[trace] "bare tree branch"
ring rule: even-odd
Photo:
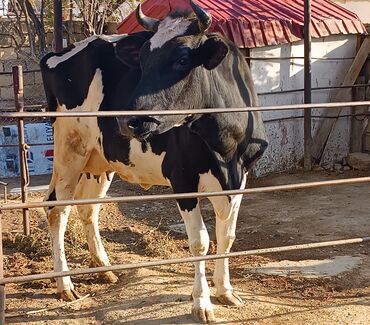
[[[38,37],[39,44],[40,48],[40,51],[42,55],[46,53],[46,45],[45,30],[43,25],[39,18],[36,15],[35,10],[30,1],[28,0],[23,0],[25,1],[25,5],[27,12],[28,15],[32,21],[34,26],[34,29]],[[41,18],[43,14],[41,11]]]

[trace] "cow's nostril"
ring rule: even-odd
[[[129,120],[128,124],[127,124],[130,129],[136,129],[139,125],[139,120],[136,118],[132,118],[134,119]]]

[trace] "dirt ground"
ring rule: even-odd
[[[219,324],[279,324],[284,325],[309,324],[370,324],[370,243],[360,244],[231,259],[230,266],[233,285],[246,304],[242,307],[233,308],[220,305],[213,297],[215,312]],[[74,282],[81,295],[92,294],[78,303],[66,306],[56,298],[54,281],[46,280],[23,284],[6,286],[7,298],[6,303],[7,323],[22,324],[192,324],[190,295],[193,282],[193,267],[185,264],[117,273],[119,280],[116,284],[105,284],[95,275],[73,277]],[[249,195],[244,198],[239,216],[236,241],[232,251],[357,237],[370,235],[370,188],[367,184]],[[103,206],[100,219],[101,231],[112,263],[125,263],[189,255],[186,236],[182,231],[181,220],[174,202],[161,201],[142,204],[111,204]],[[44,213],[40,210],[32,210],[31,215],[32,235],[29,239],[21,235],[21,212],[3,212],[3,223],[6,276],[51,271],[52,266]],[[358,172],[350,171],[343,174],[322,172],[276,175],[249,181],[249,186],[253,187],[350,177],[365,176]],[[81,228],[73,215],[66,237],[68,259],[71,269],[89,266],[89,259]],[[166,193],[171,191],[161,188],[155,188],[146,192],[115,179],[109,193],[110,196],[124,195]],[[212,240],[210,252],[215,253],[214,222],[213,211],[208,201],[202,200],[203,214]],[[48,183],[46,177],[33,177],[31,186]],[[43,194],[33,193],[30,200],[40,200]],[[211,261],[207,265],[210,280],[213,269]],[[43,308],[48,309],[42,312],[32,313]]]

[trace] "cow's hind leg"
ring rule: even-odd
[[[237,219],[243,195],[237,195],[232,197],[231,201],[227,205],[225,198],[219,197],[210,198],[216,214],[216,228],[217,250],[217,254],[229,253],[236,236],[235,232],[236,228]],[[227,305],[238,306],[242,305],[243,303],[242,299],[235,293],[230,282],[229,265],[228,259],[220,259],[215,261],[215,266],[213,279],[216,289],[216,296],[220,303]],[[246,175],[245,174],[241,187],[243,190],[245,187]]]
[[[69,215],[71,210],[71,206],[67,206],[61,207],[57,206],[55,207],[51,207],[46,209],[47,216],[51,239],[52,245],[52,253],[55,272],[68,271],[68,267],[65,254],[64,237]],[[73,198],[80,173],[84,165],[76,163],[73,169],[61,168],[56,168],[55,165],[49,189],[45,199],[46,201],[61,200],[68,200]],[[74,300],[80,296],[78,294],[74,289],[70,276],[56,278],[57,286],[57,291],[61,299],[68,301]]]
[[[83,225],[84,230],[87,240],[91,258],[92,266],[106,266],[110,265],[109,259],[104,248],[100,235],[98,221],[100,208],[101,204],[91,204],[89,205],[81,205],[77,207],[78,213]],[[76,199],[99,198],[105,197],[111,183],[114,173],[110,173],[108,174],[104,173],[98,177],[88,177],[85,173],[81,178],[78,184],[75,196]],[[113,272],[100,273],[100,276],[110,283],[115,283],[117,279]]]
[[[195,256],[206,255],[209,247],[209,236],[201,215],[199,204],[198,200],[192,199],[190,200],[183,200],[179,201],[179,209],[185,224],[191,253]],[[215,321],[213,309],[210,299],[210,290],[206,278],[205,261],[194,262],[195,268],[195,273],[194,286],[192,294],[193,301],[192,314],[196,320],[202,323],[210,323]],[[190,201],[194,202],[194,208],[189,208],[190,211],[183,206],[184,201]]]

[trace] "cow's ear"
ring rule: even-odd
[[[203,65],[206,69],[211,70],[217,67],[222,61],[228,53],[229,49],[226,43],[219,36],[215,35],[210,35],[207,39],[201,46],[200,50],[201,60]]]
[[[140,62],[139,58],[140,50],[143,44],[149,39],[140,35],[129,35],[116,43],[115,50],[116,57],[120,60],[125,64],[132,68],[140,68]]]

